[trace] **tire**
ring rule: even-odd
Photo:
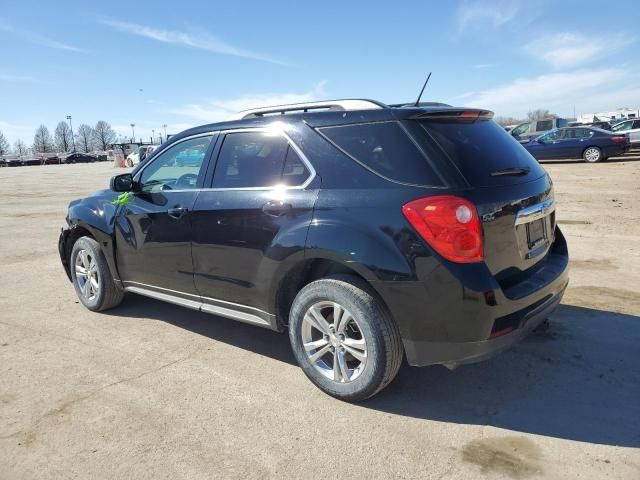
[[[602,151],[599,147],[591,146],[585,149],[583,153],[583,158],[586,162],[591,163],[595,163],[600,161],[604,159]]]
[[[70,267],[72,280],[77,296],[84,306],[92,311],[102,311],[120,305],[125,293],[118,287],[114,281],[105,258],[98,243],[93,238],[85,236],[79,238],[73,245],[70,258]],[[87,283],[87,275],[80,272],[88,272],[93,281]]]
[[[303,288],[294,299],[289,318],[289,335],[294,354],[299,365],[310,380],[325,393],[342,400],[353,402],[365,400],[386,387],[396,376],[403,360],[403,348],[398,328],[383,305],[366,283],[355,277],[347,275],[341,275],[314,281]],[[320,324],[317,314],[326,320],[326,324]],[[305,344],[314,346],[305,350]],[[335,321],[336,311],[338,319],[337,326]]]

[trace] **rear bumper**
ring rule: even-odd
[[[566,287],[566,282],[561,291],[553,295],[541,304],[532,309],[525,309],[513,313],[518,319],[518,325],[516,329],[509,333],[496,338],[473,342],[454,343],[448,342],[432,342],[405,340],[404,345],[409,364],[416,366],[423,366],[435,364],[442,364],[452,368],[464,364],[479,362],[489,358],[518,343],[547,318],[556,308],[560,303]]]
[[[446,267],[442,265],[435,266],[417,282],[381,282],[376,285],[399,327],[408,363],[414,366],[441,364],[452,366],[480,361],[494,355],[518,342],[550,315],[561,301],[569,280],[568,257],[566,242],[560,230],[556,229],[554,245],[545,257],[533,268],[517,277],[517,283],[498,282],[484,264],[471,264]]]

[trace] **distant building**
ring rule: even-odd
[[[581,123],[590,123],[596,121],[623,120],[630,118],[640,118],[640,109],[634,109],[625,107],[612,111],[607,111],[592,113],[588,113],[582,114],[577,117],[577,121]]]

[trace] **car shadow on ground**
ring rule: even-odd
[[[489,425],[514,431],[593,443],[640,448],[640,317],[580,307],[562,305],[552,316],[550,332],[532,335],[509,351],[482,363],[464,366],[452,371],[439,366],[416,368],[405,365],[390,386],[359,406],[403,416],[459,424]],[[129,295],[123,305],[109,313],[130,317],[154,318],[218,341],[233,345],[290,364],[296,364],[286,335],[133,295]]]

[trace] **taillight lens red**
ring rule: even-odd
[[[628,137],[624,136],[619,136],[617,137],[615,136],[610,139],[615,143],[626,143]]]
[[[403,206],[403,214],[427,243],[446,259],[458,263],[473,263],[483,261],[483,240],[480,220],[474,204],[463,198],[446,195],[429,197],[412,201]]]

